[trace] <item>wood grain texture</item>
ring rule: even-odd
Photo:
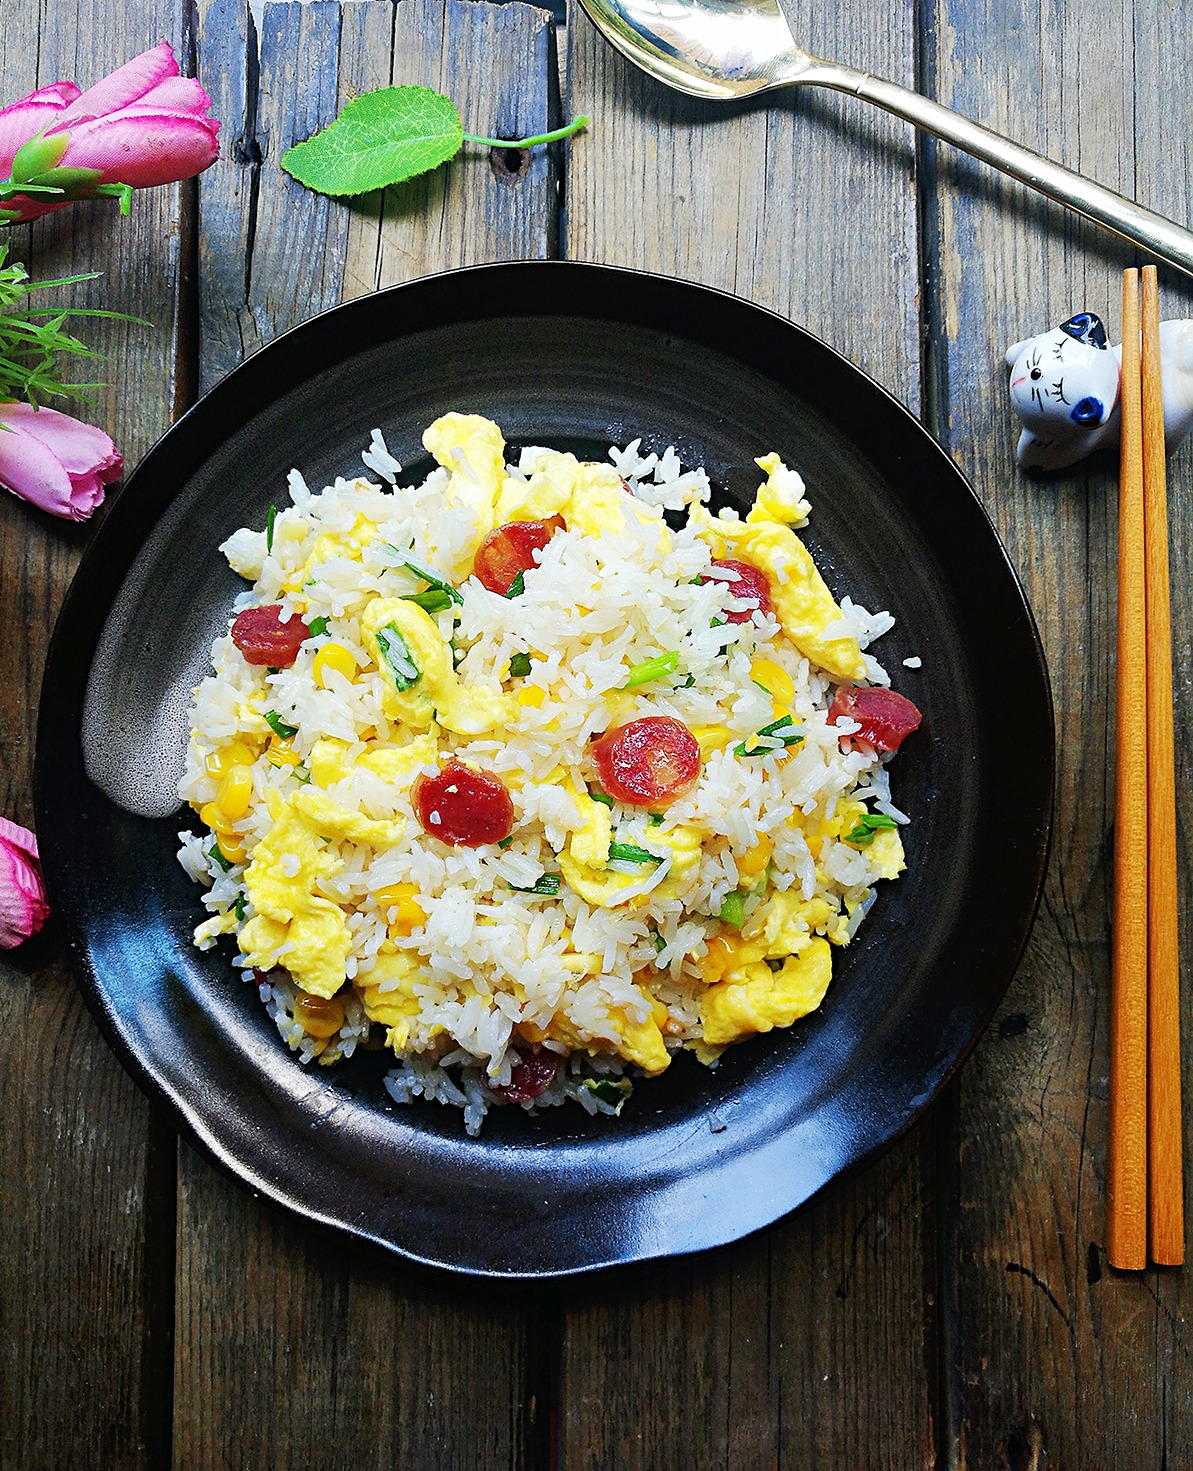
[[[1106,1160],[1116,535],[1116,465],[1110,455],[1045,480],[1018,471],[1002,361],[1006,346],[1086,308],[1100,312],[1117,342],[1122,268],[1132,262],[1126,246],[942,149],[937,192],[929,204],[940,237],[931,318],[935,339],[935,423],[991,511],[1027,587],[1049,658],[1058,733],[1057,793],[1051,862],[1043,905],[1023,964],[991,1029],[960,1076],[954,1132],[942,1142],[941,1159],[956,1162],[941,1191],[949,1211],[940,1224],[947,1332],[945,1343],[948,1463],[957,1466],[1027,1465],[1031,1454],[1072,1471],[1183,1463],[1193,1436],[1189,1378],[1189,1290],[1179,1272],[1120,1275],[1106,1268],[1103,1232]],[[1183,8],[1145,0],[1110,9],[936,0],[923,38],[931,81],[938,99],[1178,219],[1188,219],[1191,188],[1187,150],[1165,146],[1175,78],[1188,77],[1193,45]],[[1189,893],[1190,447],[1186,446],[1170,465],[1175,640],[1178,651],[1177,730],[1181,895]],[[1193,316],[1187,283],[1162,275],[1163,316]]]
[[[353,203],[344,294],[353,296],[433,272],[500,259],[550,258],[557,253],[559,145],[526,150],[494,150],[466,144],[460,155],[441,169]],[[373,78],[367,85],[423,85],[448,94],[459,108],[466,132],[493,137],[530,137],[559,125],[554,29],[547,12],[516,0],[498,5],[465,0],[403,0],[397,8],[390,76]]]
[[[188,1148],[180,1156],[174,1435],[175,1467],[528,1467],[545,1465],[548,1312],[527,1296],[488,1297],[359,1253],[256,1202]],[[202,179],[200,257],[204,264],[201,365],[204,382],[221,375],[253,347],[348,293],[409,272],[395,264],[390,196],[347,206],[300,190],[277,166],[284,149],[333,117],[345,99],[390,81],[395,14],[387,0],[266,6],[262,20],[259,78],[245,8],[213,0],[201,9],[200,58],[225,67],[219,80],[226,115],[241,118],[239,151]],[[510,127],[551,116],[550,44],[542,14],[522,5],[421,7],[403,32],[403,0],[396,27],[409,49],[420,33],[426,56],[446,54],[444,79],[457,97],[497,98],[507,87],[519,97]],[[555,235],[556,197],[533,172],[510,183],[493,177],[487,161],[462,161],[419,228],[418,271],[469,260],[540,253]]]
[[[154,1128],[147,1104],[99,1035],[74,985],[53,918],[40,938],[0,960],[0,1073],[5,1081],[5,1125],[0,1137],[0,1466],[28,1471],[62,1467],[121,1468],[151,1465],[168,1437],[168,1346],[160,1335],[161,1261],[153,1246],[173,1185],[172,1137]],[[78,205],[6,234],[13,259],[24,260],[36,279],[101,268],[104,279],[53,293],[45,304],[102,305],[150,319],[152,328],[85,319],[76,330],[107,359],[76,376],[106,378],[95,405],[74,411],[110,432],[131,468],[167,425],[180,383],[177,307],[180,260],[180,191],[169,187],[135,195],[130,219],[121,219],[111,202]],[[91,528],[56,520],[0,493],[0,601],[8,631],[0,657],[0,812],[25,824],[31,823],[34,732],[43,664],[54,619]],[[60,78],[85,86],[164,37],[186,58],[183,4],[153,0],[125,12],[97,0],[29,0],[0,7],[0,95],[7,102]]]
[[[932,1267],[925,1250],[933,1125],[931,1119],[874,1166],[817,1205],[739,1248],[662,1270],[612,1295],[580,1293],[565,1316],[560,1465],[568,1468],[685,1466],[751,1468],[927,1465],[933,1456],[931,1315]],[[577,8],[569,15],[570,91],[566,111],[592,113],[593,128],[574,142],[568,165],[566,254],[698,279],[761,302],[820,334],[914,407],[920,398],[916,205],[913,144],[903,127],[838,99],[777,94],[768,109],[695,103],[655,86],[612,52]],[[826,55],[910,81],[914,67],[910,6],[868,0],[855,6],[788,6],[791,28]]]

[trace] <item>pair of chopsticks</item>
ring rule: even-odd
[[[1172,671],[1164,428],[1161,388],[1158,291],[1155,266],[1143,268],[1141,314],[1139,271],[1124,272],[1119,527],[1117,754],[1113,916],[1107,1250],[1111,1266],[1142,1270],[1150,1259],[1159,1265],[1181,1264],[1184,1252]]]

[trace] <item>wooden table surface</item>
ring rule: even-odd
[[[342,299],[445,267],[500,258],[565,256],[647,268],[717,285],[773,308],[822,336],[915,409],[972,479],[1030,593],[1050,663],[1059,739],[1055,829],[1046,893],[1026,956],[978,1050],[918,1127],[868,1170],[798,1214],[736,1248],[547,1291],[488,1292],[354,1250],[258,1202],[178,1138],[121,1069],[76,992],[55,924],[0,965],[0,1467],[7,1468],[670,1468],[1170,1468],[1193,1466],[1193,1285],[1180,1269],[1122,1275],[1106,1265],[1104,1227],[1116,536],[1114,466],[1102,463],[1041,484],[1016,470],[1002,356],[1006,345],[1088,307],[1118,332],[1121,273],[1131,249],[847,98],[785,94],[757,106],[695,105],[651,84],[608,49],[577,10],[559,32],[543,10],[454,0],[333,0],[265,5],[257,32],[240,0],[0,0],[0,95],[6,102],[62,77],[86,84],[164,36],[205,85],[223,122],[221,160],[196,182],[137,195],[130,220],[84,204],[8,235],[35,275],[104,270],[77,298],[150,318],[153,329],[95,323],[108,383],[96,413],[132,465],[198,393],[281,330]],[[1193,214],[1193,33],[1183,0],[1064,5],[1063,0],[791,0],[791,27],[818,52],[910,84],[1181,221]],[[285,147],[329,121],[346,98],[392,80],[448,90],[472,131],[526,135],[583,110],[594,126],[565,150],[471,158],[352,210],[301,189],[278,169]],[[1,495],[0,812],[31,823],[34,729],[46,640],[91,526],[66,525]],[[1182,926],[1189,917],[1193,446],[1170,463]],[[1193,316],[1191,283],[1161,269],[1164,316]]]

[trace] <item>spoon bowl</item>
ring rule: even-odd
[[[822,59],[800,48],[775,0],[580,0],[585,11],[607,40],[625,57],[656,80],[689,96],[724,101],[746,98],[784,85],[814,85],[852,94],[874,104],[974,156],[1054,200],[1099,223],[1193,277],[1193,232],[913,91],[860,70]]]

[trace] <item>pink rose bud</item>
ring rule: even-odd
[[[41,929],[49,912],[40,870],[36,838],[32,832],[0,816],[0,948],[9,949],[16,947]]]
[[[63,207],[75,199],[113,194],[127,200],[128,191],[189,178],[206,169],[218,156],[217,135],[219,122],[206,116],[212,101],[196,79],[181,77],[171,46],[163,40],[83,93],[71,82],[57,82],[0,111],[0,181],[0,222],[19,223]],[[63,190],[60,194],[36,193],[37,186]],[[35,192],[19,193],[20,185],[28,186]]]
[[[123,467],[123,459],[106,433],[56,410],[13,402],[0,403],[0,485],[54,515],[73,520],[86,520],[103,500],[105,486],[119,477]]]

